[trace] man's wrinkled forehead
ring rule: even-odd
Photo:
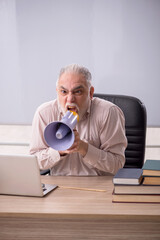
[[[88,85],[87,82],[85,78],[82,74],[68,73],[63,73],[59,79],[57,83],[58,88],[64,88],[70,90],[81,88],[85,88],[87,87],[88,89]],[[70,89],[68,89],[70,85],[71,86],[73,87]]]

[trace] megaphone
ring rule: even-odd
[[[66,113],[61,120],[62,121],[56,121],[49,124],[47,126],[44,131],[44,137],[47,144],[52,148],[59,151],[63,151],[69,149],[72,145],[74,142],[75,137],[74,134],[73,130],[79,120],[79,117],[77,113],[72,111],[67,111]]]

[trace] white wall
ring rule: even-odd
[[[93,76],[93,83],[95,87],[95,92],[100,93],[111,93],[131,95],[138,97],[145,103],[148,115],[148,126],[160,126],[160,113],[159,109],[160,95],[160,16],[160,0],[0,0],[0,112],[0,123],[3,124],[30,124],[36,109],[43,101],[48,101],[56,97],[55,84],[60,68],[65,65],[76,62],[84,65],[89,68]]]

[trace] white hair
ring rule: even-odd
[[[57,82],[57,84],[60,78],[63,73],[71,73],[71,72],[73,73],[82,74],[84,77],[88,85],[88,87],[91,87],[91,84],[92,76],[88,69],[86,67],[78,65],[79,64],[73,64],[66,66],[61,69],[59,75]]]

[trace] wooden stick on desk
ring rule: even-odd
[[[89,191],[102,192],[106,192],[106,190],[98,189],[85,188],[75,187],[59,186],[59,188],[67,189],[80,190]]]

